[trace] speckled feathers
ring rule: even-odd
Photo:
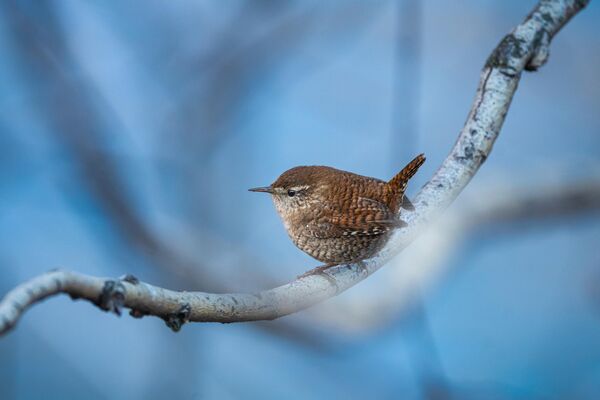
[[[420,154],[389,182],[323,166],[302,166],[293,168],[285,172],[269,187],[254,189],[271,193],[277,210],[283,221],[289,235],[296,246],[318,260],[330,264],[350,263],[369,258],[384,245],[392,229],[405,225],[399,218],[398,213],[401,206],[408,208],[412,206],[404,196],[407,183],[426,159]]]

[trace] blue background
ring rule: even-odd
[[[270,184],[282,171],[297,165],[323,164],[387,180],[417,153],[424,152],[429,159],[408,187],[413,195],[445,158],[467,116],[485,59],[502,37],[528,14],[535,1],[399,1],[109,2],[4,2],[0,11],[0,293],[33,276],[58,266],[104,277],[132,273],[145,281],[172,288],[212,291],[254,291],[284,283],[318,263],[292,246],[268,198],[245,189]],[[445,272],[386,323],[356,332],[333,328],[306,313],[270,323],[188,325],[175,335],[157,318],[118,318],[62,295],[31,308],[12,333],[0,339],[0,395],[1,399],[318,398],[444,399],[565,398],[595,399],[600,395],[600,214],[589,212],[569,216],[508,224],[467,235],[441,263]],[[600,8],[594,1],[553,40],[549,63],[535,74],[524,74],[501,134],[489,159],[449,212],[487,188],[506,184],[529,190],[538,182],[569,183],[600,175]],[[377,295],[377,284],[361,289]],[[384,268],[404,268],[399,262]]]

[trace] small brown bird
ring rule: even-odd
[[[404,194],[409,180],[424,162],[426,158],[421,153],[388,182],[324,166],[300,166],[287,170],[271,186],[249,189],[249,191],[271,193],[276,208],[290,237],[296,246],[314,258],[327,264],[311,271],[307,274],[316,273],[335,265],[358,262],[371,257],[384,246],[393,229],[407,224],[399,219],[400,207],[410,210],[415,208]]]

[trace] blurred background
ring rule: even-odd
[[[165,1],[75,2],[3,1],[0,14],[0,295],[29,278],[57,266],[95,275],[116,277],[130,272],[145,281],[168,288],[210,291],[255,291],[283,284],[319,263],[292,246],[268,196],[247,192],[247,188],[270,184],[282,171],[297,165],[327,165],[388,180],[415,155],[424,151],[429,159],[408,187],[412,197],[447,155],[469,111],[484,61],[501,38],[527,15],[537,1],[463,0],[330,1],[260,1]],[[109,315],[88,304],[60,296],[32,308],[10,334],[0,339],[0,398],[5,399],[229,399],[242,398],[515,399],[594,399],[600,396],[600,83],[600,6],[594,1],[553,40],[549,63],[536,74],[525,73],[491,157],[445,216],[396,259],[366,281],[338,297],[299,314],[268,323],[187,325],[176,335],[159,319]]]

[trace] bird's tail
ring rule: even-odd
[[[398,193],[404,193],[408,182],[415,174],[420,167],[426,160],[424,154],[421,154],[416,157],[409,163],[396,175],[388,182],[388,185]]]

